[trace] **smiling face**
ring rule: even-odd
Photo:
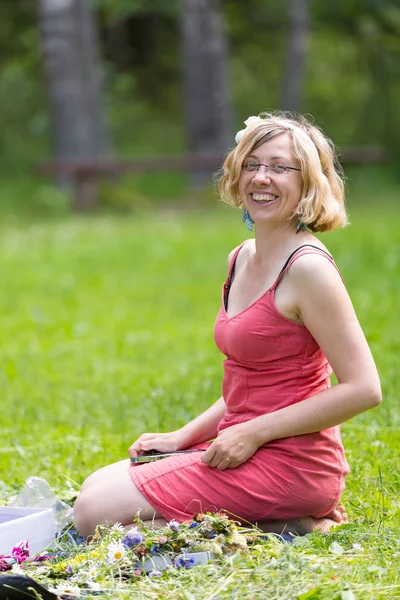
[[[292,142],[289,133],[283,133],[278,135],[251,151],[244,162],[252,162],[260,164],[258,171],[249,172],[242,170],[239,183],[239,192],[242,203],[256,223],[267,222],[282,223],[290,220],[302,196],[302,179],[300,171],[291,171],[280,174],[260,165],[278,165],[300,168],[299,162],[293,157]]]

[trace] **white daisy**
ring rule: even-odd
[[[108,561],[111,562],[118,562],[124,559],[126,555],[126,551],[124,545],[121,543],[111,543],[107,545],[108,555]]]
[[[116,533],[123,533],[125,532],[125,528],[124,527],[121,523],[117,522],[111,526],[110,531]]]
[[[69,583],[65,582],[61,583],[59,583],[56,588],[51,588],[50,591],[56,594],[61,596],[64,595],[69,596],[72,598],[79,598],[81,597],[80,588],[77,586],[70,585]]]
[[[90,578],[91,580],[96,578],[98,574],[98,565],[94,563],[92,563],[88,565],[88,568],[85,573],[89,580]]]

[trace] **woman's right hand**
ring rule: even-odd
[[[151,450],[156,450],[159,452],[173,452],[177,450],[183,449],[183,440],[179,430],[167,433],[144,433],[129,447],[128,452],[130,457],[134,457],[144,455]]]

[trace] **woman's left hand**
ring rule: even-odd
[[[221,470],[232,469],[237,467],[248,460],[257,450],[259,446],[249,426],[248,422],[231,426],[221,431],[213,442],[204,453],[202,456],[202,461],[209,466]]]

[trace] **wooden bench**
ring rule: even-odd
[[[98,196],[98,182],[105,177],[113,177],[126,173],[167,172],[215,172],[222,166],[224,158],[222,154],[214,155],[192,155],[182,156],[159,156],[129,159],[92,159],[88,158],[79,160],[51,161],[38,164],[36,169],[39,174],[52,177],[59,181],[63,179],[71,183],[73,188],[73,208],[78,211],[88,211],[96,208]],[[377,147],[354,147],[343,150],[340,156],[341,164],[346,165],[387,163],[389,159],[385,150]]]

